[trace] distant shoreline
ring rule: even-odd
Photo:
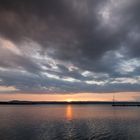
[[[21,101],[15,100],[13,101],[0,101],[0,105],[40,105],[55,104],[59,104],[57,105],[61,104],[59,105],[72,104],[86,105],[90,104],[97,105],[105,105],[120,106],[140,106],[140,102],[120,102],[104,101],[74,101],[70,102],[64,101]]]

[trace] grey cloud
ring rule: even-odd
[[[133,1],[129,0],[118,1],[104,0],[106,1],[98,0],[61,0],[57,1],[53,0],[27,0],[29,1],[21,0],[22,1],[16,0],[14,2],[10,0],[0,0],[0,34],[1,40],[6,39],[15,45],[21,53],[19,54],[12,52],[9,49],[5,50],[3,45],[0,46],[0,77],[3,81],[3,85],[7,85],[14,86],[22,92],[102,92],[133,91],[139,91],[139,82],[131,84],[127,81],[124,83],[116,83],[112,84],[111,81],[115,81],[116,78],[128,77],[134,79],[139,76],[139,72],[140,66],[136,64],[128,64],[128,62],[133,63],[129,60],[137,59],[136,63],[140,62],[139,53],[140,49],[139,34],[140,25],[139,14],[140,3],[136,0]],[[86,71],[92,72],[90,76],[83,76],[82,73]],[[73,78],[74,82],[63,80],[66,78]],[[43,73],[48,73],[51,77],[44,77]],[[86,81],[95,81],[91,84],[86,83]],[[22,75],[24,70],[29,75]],[[72,65],[76,69],[69,70]],[[103,85],[97,83],[103,81]],[[76,82],[77,79],[80,82]],[[103,76],[103,74],[108,76]]]

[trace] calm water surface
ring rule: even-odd
[[[98,105],[54,105],[22,106],[16,106],[0,106],[0,140],[140,140],[140,107],[117,107]]]

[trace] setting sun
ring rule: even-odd
[[[68,102],[72,102],[74,100],[70,99],[65,100]]]

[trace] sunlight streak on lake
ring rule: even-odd
[[[66,116],[67,120],[72,120],[73,116],[73,112],[71,104],[70,106],[69,104],[66,108]]]

